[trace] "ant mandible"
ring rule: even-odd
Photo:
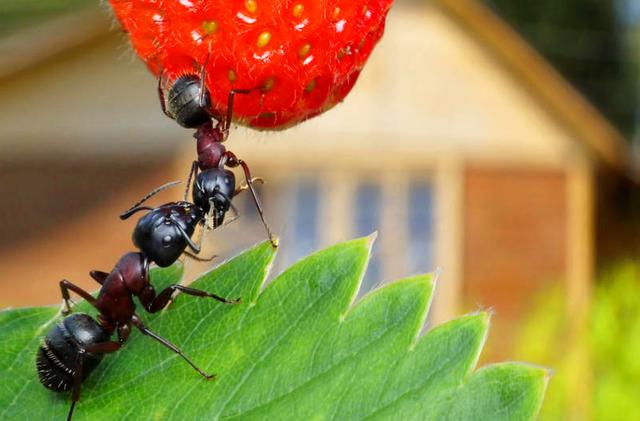
[[[194,203],[202,208],[208,214],[213,204],[216,210],[213,214],[213,223],[215,227],[224,221],[224,213],[219,209],[228,209],[233,196],[225,195],[224,191],[234,191],[235,179],[234,173],[224,168],[242,167],[246,181],[246,187],[250,192],[259,215],[273,247],[277,248],[277,242],[264,218],[264,214],[253,184],[260,179],[253,179],[247,163],[225,148],[223,143],[228,137],[233,115],[234,99],[236,94],[249,94],[257,89],[233,89],[229,92],[226,117],[212,112],[209,90],[205,88],[207,57],[199,75],[193,74],[182,75],[172,82],[168,90],[167,98],[165,98],[164,71],[159,76],[157,89],[162,109],[165,115],[174,120],[182,127],[196,129],[194,137],[197,141],[198,160],[193,162],[188,178],[186,196],[191,185],[192,179],[195,175],[192,194]]]
[[[139,206],[146,200],[174,183],[170,183],[154,191],[120,216],[125,219],[140,211],[149,210],[137,223],[133,236],[134,243],[140,251],[127,253],[120,258],[111,272],[91,271],[90,275],[101,287],[97,298],[66,279],[59,282],[64,304],[62,314],[66,316],[60,323],[50,330],[39,347],[36,363],[40,382],[49,389],[60,392],[71,390],[72,403],[68,413],[67,421],[71,419],[76,404],[80,397],[81,384],[100,362],[104,354],[116,352],[122,347],[130,335],[132,325],[145,335],[150,337],[180,356],[207,380],[216,377],[206,373],[192,362],[176,345],[149,329],[135,311],[134,296],[138,298],[146,312],[155,313],[166,307],[172,299],[174,292],[178,291],[192,296],[211,298],[223,303],[236,304],[240,300],[229,300],[215,294],[177,284],[171,285],[157,293],[150,282],[149,269],[151,262],[162,267],[172,265],[189,247],[196,255],[201,250],[190,240],[196,226],[201,222],[205,214],[202,208],[189,202],[171,202],[155,208]],[[97,319],[81,313],[71,315],[70,296],[72,290],[99,311]],[[117,342],[111,339],[115,333],[118,337]]]

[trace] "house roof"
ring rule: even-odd
[[[537,99],[547,111],[588,146],[600,159],[614,168],[626,173],[630,171],[630,154],[628,146],[622,134],[580,93],[563,77],[535,50],[517,33],[489,9],[476,0],[430,0],[448,16],[457,22],[461,28],[471,33],[473,38],[496,58],[498,62],[517,78],[533,97]]]
[[[624,137],[590,102],[567,82],[557,71],[520,36],[489,9],[476,0],[430,0],[434,5],[466,31],[513,76],[541,105],[545,110],[586,146],[601,160],[616,169],[626,173],[630,171],[630,163],[628,147]],[[13,28],[0,32],[0,78],[32,66],[48,58],[108,33],[111,26],[108,13],[98,7],[93,1],[79,0],[12,0],[0,6],[0,27]],[[23,30],[26,24],[38,22]]]

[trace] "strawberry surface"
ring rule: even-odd
[[[234,115],[237,122],[257,128],[280,129],[293,125],[324,112],[343,100],[355,83],[372,50],[383,34],[386,16],[393,0],[110,0],[111,5],[138,54],[157,77],[162,71],[167,84],[184,74],[200,74],[202,66],[206,66],[206,86],[210,93],[214,112],[221,115],[226,112],[227,97],[231,89],[255,89],[251,94],[236,96]]]

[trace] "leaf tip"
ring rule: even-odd
[[[366,240],[367,244],[368,247],[372,249],[373,245],[377,239],[378,235],[378,231],[374,231],[374,232],[363,238]]]
[[[492,307],[485,309],[480,309],[467,315],[470,317],[476,317],[480,320],[482,325],[488,330],[492,319],[495,314],[495,309]]]
[[[542,378],[544,382],[546,387],[551,378],[555,376],[555,369],[532,363],[524,362],[519,362],[520,365],[529,368],[530,370],[538,372]]]

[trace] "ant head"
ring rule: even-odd
[[[226,213],[229,209],[235,192],[235,175],[231,171],[220,168],[211,168],[199,173],[193,190],[193,200],[196,205],[201,208],[205,214],[212,214],[214,227],[220,226],[223,222]]]
[[[169,90],[167,97],[168,103],[167,105],[168,111],[173,117],[177,123],[186,128],[196,128],[212,120],[208,110],[210,109],[211,105],[209,92],[202,86],[200,77],[195,75],[184,75],[175,80]],[[205,89],[201,103],[201,89]]]
[[[162,267],[170,266],[180,257],[188,246],[195,252],[199,252],[198,248],[191,239],[197,225],[204,216],[202,209],[188,202],[178,202],[164,205],[154,209],[141,218],[138,222],[133,234],[133,242],[147,257],[151,261]]]

